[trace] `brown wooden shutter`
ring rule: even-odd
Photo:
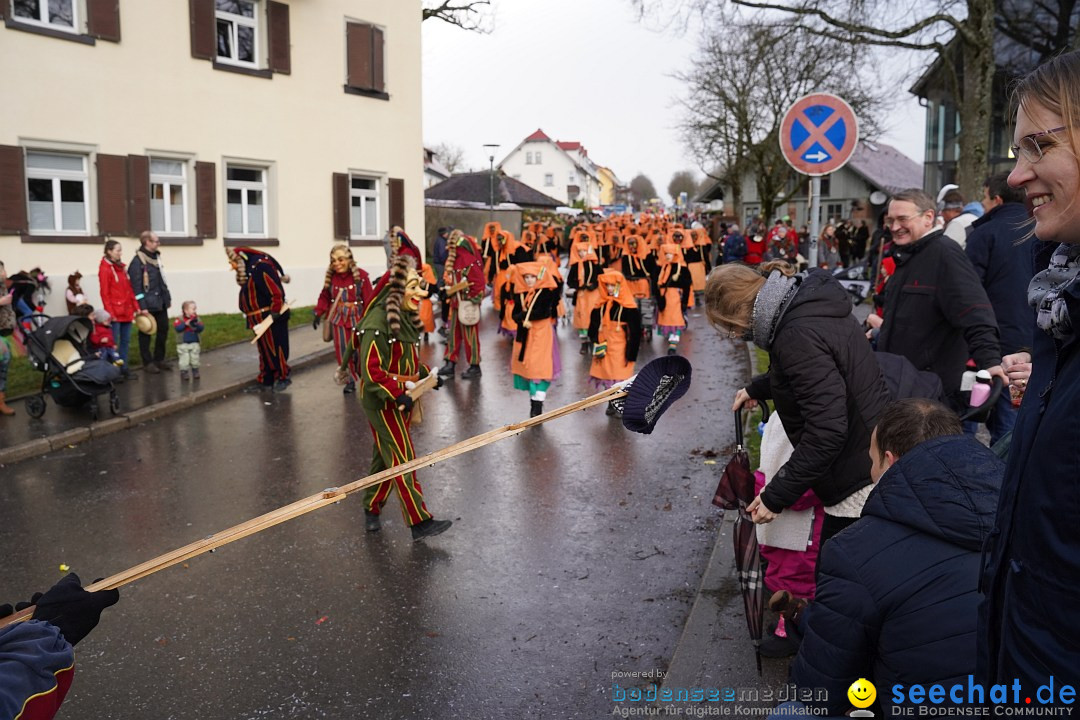
[[[396,226],[405,227],[405,214],[404,183],[403,179],[390,178],[389,183],[389,217],[391,227]]]
[[[366,24],[356,23],[347,23],[347,67],[348,71],[347,86],[363,89],[372,89],[372,27]]]
[[[0,232],[10,232],[15,233],[28,231],[28,214],[24,151],[22,147],[0,145]],[[0,0],[0,5],[8,4]]]
[[[149,158],[145,156],[128,155],[128,231],[131,236],[138,237],[143,231],[150,230],[149,163]]]
[[[216,237],[216,174],[215,163],[209,162],[196,162],[195,166],[196,184],[196,198],[197,208],[196,219],[197,237],[208,238]]]
[[[332,184],[334,237],[338,239],[347,240],[351,237],[351,214],[350,179],[348,174],[333,173]]]
[[[213,60],[216,56],[215,4],[214,0],[189,0],[191,55],[196,58]]]
[[[371,88],[382,93],[385,88],[384,45],[384,35],[381,29],[374,27],[372,29],[372,83]]]
[[[130,235],[128,224],[128,157],[122,156],[98,154],[96,159],[97,167],[98,223],[99,233],[110,235]]]
[[[120,42],[121,38],[120,29],[120,15],[119,0],[86,0],[88,27],[88,34],[99,39],[116,42]]]
[[[271,71],[286,74],[291,74],[291,61],[289,7],[283,3],[270,0],[267,4],[269,50],[269,67]]]
[[[10,7],[10,3],[6,0],[0,0],[0,20],[5,20],[9,17]]]

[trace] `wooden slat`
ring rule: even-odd
[[[120,43],[121,37],[119,0],[86,0],[88,34],[99,39]]]
[[[269,57],[269,69],[276,73],[291,74],[290,22],[289,6],[283,3],[269,0],[267,6]]]
[[[24,151],[22,147],[0,145],[0,232],[22,233],[28,231],[28,209]],[[0,0],[1,5],[5,0]]]
[[[101,234],[110,235],[129,235],[128,218],[128,158],[124,156],[98,154],[96,158],[97,174],[98,210],[98,229]]]

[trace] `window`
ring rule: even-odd
[[[231,236],[248,236],[265,237],[267,222],[266,208],[267,172],[265,168],[234,165],[227,165],[226,176],[226,194],[227,204],[226,235]]]
[[[541,161],[541,152],[537,150],[534,154],[534,164],[542,164]]]
[[[531,152],[527,152],[526,155],[526,164],[533,164],[533,153]]]
[[[845,218],[843,203],[831,203],[827,205],[826,211],[827,217],[835,219],[838,222]]]
[[[30,23],[70,32],[78,32],[77,0],[14,0],[12,5],[14,17],[19,20]]]
[[[568,183],[571,184],[575,184],[577,180],[576,178],[576,174],[572,172],[568,174]]]
[[[29,204],[29,227],[31,232],[46,232],[70,234],[88,234],[89,218],[87,157],[83,155],[59,154],[28,151],[26,155],[28,200]]]
[[[215,0],[216,40],[217,46],[216,55],[219,62],[256,68],[258,53],[258,15],[255,0]]]
[[[379,185],[377,179],[368,177],[352,176],[350,182],[350,217],[351,237],[355,239],[365,239],[378,238],[380,234],[379,225]]]
[[[187,167],[185,162],[178,160],[150,158],[150,207],[151,229],[160,235],[187,235]]]
[[[385,36],[382,29],[371,24],[356,22],[346,22],[346,70],[347,74],[345,92],[381,99],[389,99],[386,89],[385,76]]]
[[[554,186],[554,178],[553,174],[544,174],[544,186]]]

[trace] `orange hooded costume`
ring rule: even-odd
[[[607,270],[599,275],[600,301],[592,312],[590,320],[589,336],[594,344],[590,375],[594,383],[609,388],[614,382],[627,379],[633,374],[641,337],[641,314],[622,274],[615,270]]]
[[[592,310],[599,300],[598,279],[601,268],[591,233],[581,230],[572,244],[569,259],[567,285],[575,291],[573,326],[584,337],[588,329]]]

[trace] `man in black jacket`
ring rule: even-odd
[[[1036,315],[1027,300],[1027,289],[1033,275],[1032,243],[1034,238],[1030,231],[1029,217],[1021,192],[1009,186],[1007,171],[989,177],[984,184],[982,205],[987,213],[972,223],[964,249],[990,299],[998,325],[1002,355],[1010,355],[1031,347]],[[1017,410],[1012,405],[1009,393],[1003,392],[987,423],[993,443],[1013,428]]]
[[[959,394],[962,376],[969,358],[974,358],[978,368],[986,369],[1008,381],[1000,366],[1001,356],[996,319],[989,300],[971,264],[960,247],[934,228],[935,201],[921,190],[911,189],[895,194],[890,201],[886,222],[892,234],[892,254],[897,268],[884,289],[884,318],[871,313],[866,322],[871,328],[880,327],[877,350],[906,356],[919,370],[928,370],[939,374],[947,400],[957,411],[965,404]]]
[[[957,705],[953,687],[961,684],[960,696],[966,701],[968,675],[975,671],[976,611],[982,598],[978,590],[980,551],[992,525],[1005,464],[977,440],[963,434],[957,415],[943,405],[923,398],[911,398],[892,403],[883,413],[870,442],[871,475],[876,484],[859,521],[822,546],[815,599],[802,614],[804,638],[790,675],[799,688],[826,688],[828,714],[841,715],[849,706],[846,690],[858,678],[872,679],[885,717],[901,713],[892,706],[911,708],[924,702],[933,685],[944,687],[943,706]]]
[[[167,311],[171,305],[171,295],[162,272],[159,253],[160,240],[154,231],[144,231],[140,237],[140,247],[128,268],[129,278],[141,311],[148,313],[154,317],[157,327],[153,354],[150,348],[150,335],[140,331],[138,335],[139,350],[144,368],[149,373],[155,374],[172,368],[165,361],[165,349],[170,326]]]

